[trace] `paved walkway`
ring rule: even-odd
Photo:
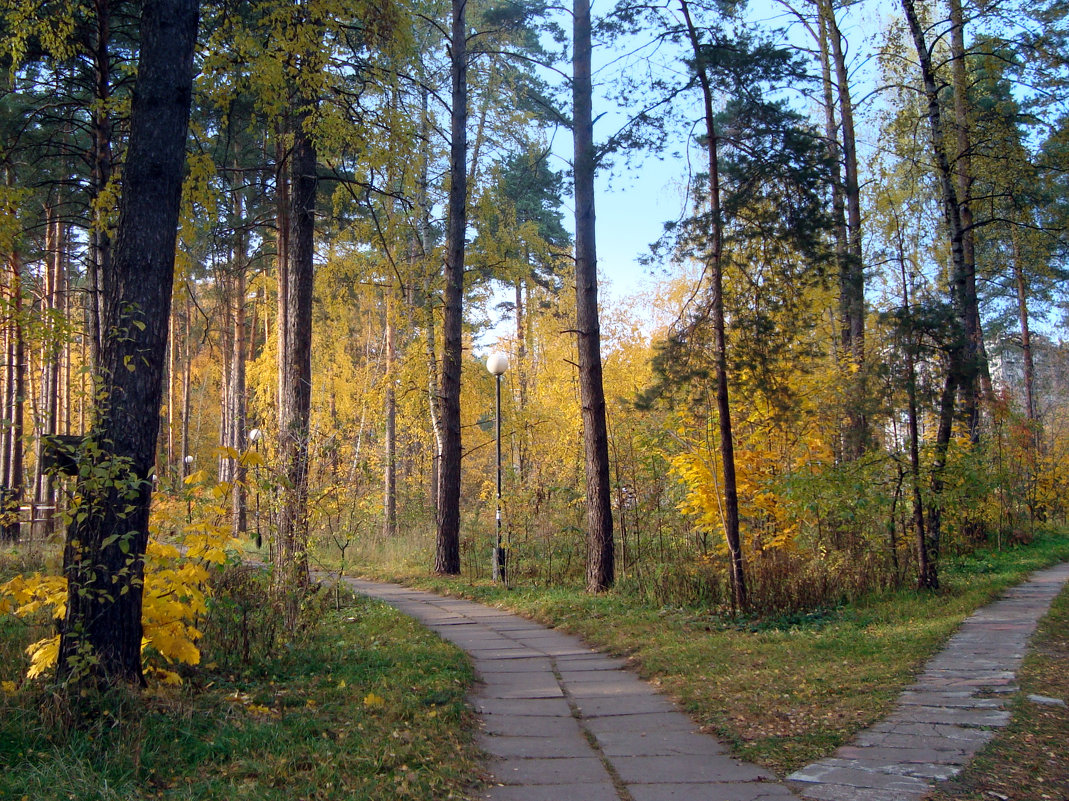
[[[858,734],[855,740],[832,755],[787,777],[799,786],[805,798],[827,801],[912,801],[925,797],[932,780],[949,778],[957,773],[1011,719],[1006,704],[1017,689],[1015,678],[1033,631],[1069,577],[1069,563],[1036,572],[1028,581],[1009,590],[1000,600],[977,611],[963,623],[944,648],[929,661],[916,681],[901,694],[897,707],[890,716]]]
[[[490,801],[785,801],[802,797],[827,801],[913,801],[922,797],[932,779],[954,775],[1009,717],[1002,703],[1015,688],[1013,679],[1029,636],[1069,575],[1069,564],[1043,571],[969,619],[913,686],[905,691],[894,713],[830,757],[793,774],[784,784],[766,770],[732,758],[718,741],[697,731],[693,721],[624,667],[624,660],[601,655],[579,640],[506,612],[475,603],[388,584],[349,580],[355,591],[381,599],[417,619],[470,654],[481,682],[472,701],[483,722],[478,744],[488,754],[495,783],[481,796]]]

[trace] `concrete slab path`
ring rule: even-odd
[[[975,613],[903,694],[894,713],[827,759],[812,764],[781,782],[767,770],[736,760],[715,738],[698,732],[692,720],[625,667],[624,660],[602,655],[578,639],[498,609],[391,584],[347,579],[357,592],[381,599],[410,615],[469,653],[481,682],[471,700],[482,722],[478,745],[489,755],[494,784],[481,796],[488,801],[785,801],[802,798],[836,801],[914,801],[923,797],[932,781],[955,774],[1010,716],[1002,703],[1015,688],[1014,677],[1033,629],[1069,576],[1068,564],[1040,572],[996,603]]]
[[[1017,690],[1016,675],[1036,626],[1069,578],[1069,562],[1034,573],[1029,580],[1007,591],[1001,599],[973,613],[927,665],[914,683],[903,691],[893,714],[864,731],[830,757],[814,763],[788,777],[804,798],[820,801],[918,801],[928,793],[932,781],[953,777],[1011,719],[1007,704]]]

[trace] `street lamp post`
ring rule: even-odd
[[[493,562],[492,577],[495,582],[500,581],[507,584],[506,562],[505,553],[502,542],[502,512],[501,508],[502,486],[501,447],[501,378],[508,368],[508,359],[506,354],[498,352],[490,355],[487,361],[487,369],[495,376],[496,386],[496,502],[496,544],[493,554]]]
[[[194,456],[188,454],[183,458],[184,468],[184,477],[189,477],[194,459]],[[188,486],[186,489],[187,497],[187,524],[191,524],[192,518],[192,496],[191,491]]]
[[[258,475],[259,467],[259,458],[254,462],[255,504],[256,531],[255,544],[257,549],[262,548],[262,536],[260,522],[260,504]],[[258,428],[253,428],[248,433],[248,437],[258,455],[259,443],[263,436],[263,431]]]

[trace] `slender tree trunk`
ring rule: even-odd
[[[233,337],[234,333],[233,312],[234,305],[232,276],[223,268],[216,271],[215,278],[221,292],[220,304],[221,308],[219,326],[220,377],[219,392],[219,416],[217,474],[220,482],[232,483],[234,462],[226,453],[225,449],[233,446]]]
[[[94,0],[95,13],[92,52],[94,105],[91,120],[91,142],[89,194],[92,207],[93,222],[89,235],[89,260],[87,265],[89,289],[88,305],[90,329],[90,351],[91,367],[95,371],[99,365],[104,338],[105,299],[110,275],[111,236],[104,217],[105,209],[97,205],[98,198],[106,191],[114,170],[112,150],[112,122],[110,117],[112,60],[110,50],[111,28],[111,0]]]
[[[591,62],[592,58],[590,0],[573,0],[573,127],[574,155],[576,323],[585,462],[587,525],[587,559],[586,582],[588,592],[601,592],[611,587],[615,578],[614,547],[608,438],[600,343],[595,227],[595,203],[594,180],[596,165],[593,137]]]
[[[396,335],[394,319],[396,312],[392,300],[394,291],[392,286],[386,289],[386,304],[385,315],[386,319],[385,382],[386,386],[385,401],[384,512],[383,537],[387,539],[395,538],[397,531],[397,443],[396,424],[397,410],[395,384],[396,380]]]
[[[190,111],[198,5],[194,0],[147,0],[142,7],[140,56],[130,118],[130,128],[116,238],[112,256],[105,330],[123,333],[106,339],[101,354],[102,392],[92,436],[102,453],[97,466],[109,477],[102,484],[97,476],[80,479],[76,492],[82,503],[68,530],[63,569],[68,581],[68,603],[62,627],[57,675],[73,685],[91,679],[107,684],[118,682],[142,683],[141,659],[143,575],[163,373],[188,119]]]
[[[180,449],[181,468],[180,470],[181,478],[185,479],[190,473],[190,464],[186,461],[186,457],[191,455],[190,446],[191,386],[192,360],[191,322],[192,313],[191,302],[188,293],[185,299],[183,319],[184,324],[182,386],[181,448]]]
[[[451,59],[452,91],[450,177],[446,249],[443,334],[444,338],[439,399],[442,428],[442,453],[440,461],[435,572],[441,574],[460,574],[459,534],[462,444],[460,398],[463,355],[462,350],[463,289],[466,227],[467,91],[466,0],[452,0]]]
[[[285,389],[289,382],[287,361],[282,357],[287,351],[287,322],[290,318],[289,286],[291,221],[290,178],[288,174],[288,165],[284,140],[284,132],[280,130],[277,135],[276,150],[276,269],[277,305],[276,322],[278,388],[277,405],[280,409],[284,401]]]
[[[980,436],[980,403],[981,387],[990,395],[990,379],[983,340],[976,281],[975,239],[972,194],[971,140],[968,107],[968,92],[964,38],[964,18],[961,0],[949,0],[951,26],[950,35],[953,95],[954,128],[957,153],[953,165],[962,231],[962,254],[964,267],[963,290],[965,340],[960,390],[972,441],[977,442]]]
[[[7,261],[11,320],[8,329],[8,361],[6,397],[8,401],[6,408],[9,425],[6,431],[6,468],[2,494],[3,508],[2,539],[11,542],[17,542],[20,534],[19,518],[25,483],[23,462],[24,446],[25,348],[22,324],[21,256],[14,249],[8,256]]]
[[[166,454],[166,475],[172,480],[177,476],[175,446],[175,426],[178,418],[175,407],[176,401],[176,378],[175,369],[178,362],[176,353],[177,341],[177,320],[173,310],[169,323],[168,345],[167,392],[167,412],[166,419],[167,431]]]
[[[436,346],[435,303],[434,280],[435,272],[430,260],[432,249],[432,234],[430,222],[429,183],[429,139],[430,135],[429,94],[425,84],[421,83],[420,97],[421,101],[419,161],[416,207],[418,226],[418,243],[422,265],[422,284],[424,323],[424,340],[427,369],[427,409],[432,438],[430,479],[428,483],[430,507],[434,512],[436,521],[438,512],[440,466],[443,447],[442,428],[438,391],[439,376]]]
[[[951,261],[951,296],[954,325],[947,351],[947,373],[940,399],[938,427],[931,473],[931,495],[928,522],[930,570],[918,576],[921,588],[938,589],[938,557],[941,534],[941,506],[944,481],[943,473],[950,441],[957,393],[976,373],[969,373],[967,344],[969,337],[967,286],[973,266],[966,264],[961,210],[953,173],[946,151],[942,109],[939,97],[939,89],[927,44],[915,10],[914,0],[900,0],[918,57],[925,93],[932,151],[935,157],[950,241]]]
[[[526,316],[528,307],[525,296],[527,282],[526,278],[519,278],[515,286],[516,332],[516,362],[515,371],[519,400],[519,419],[525,422],[528,399],[527,332],[528,324]],[[518,436],[515,461],[518,485],[523,486],[527,473],[527,434],[521,431]]]
[[[908,428],[910,463],[912,519],[918,563],[918,575],[922,578],[920,582],[923,587],[933,574],[934,570],[929,552],[922,496],[919,450],[919,436],[916,369],[913,335],[910,330],[906,346],[906,356],[908,415]],[[905,259],[899,242],[899,260],[902,286],[903,310],[907,315],[910,309],[909,286]],[[937,581],[937,571],[934,575]]]
[[[240,454],[247,450],[246,363],[248,354],[246,300],[247,245],[244,231],[240,229],[236,236],[232,283],[232,340],[230,401],[231,435],[229,446]],[[243,536],[247,528],[247,517],[246,488],[247,470],[241,459],[233,459],[232,472],[233,486],[231,495],[232,507],[232,530],[235,537]],[[240,191],[235,197],[235,211],[239,226],[243,226],[244,209]]]
[[[46,310],[44,343],[42,349],[38,432],[34,474],[34,511],[31,516],[32,524],[31,533],[34,538],[46,535],[49,531],[55,506],[52,475],[43,469],[43,455],[46,438],[58,432],[60,376],[63,344],[55,323],[64,306],[63,276],[65,263],[63,226],[53,206],[46,208],[45,280],[42,307]]]
[[[1035,370],[1029,318],[1027,282],[1021,263],[1021,256],[1016,231],[1013,235],[1013,265],[1022,347],[1026,417],[1032,424],[1037,421],[1036,405],[1034,396]],[[1038,442],[1038,431],[1035,436]]]
[[[855,460],[863,454],[868,444],[868,421],[865,413],[866,379],[864,366],[865,305],[860,186],[859,182],[853,108],[847,64],[842,44],[842,35],[830,0],[820,0],[821,18],[828,38],[835,75],[841,131],[841,152],[844,182],[842,190],[845,207],[845,227],[846,239],[840,263],[840,296],[839,300],[842,352],[846,369],[843,379],[848,389],[843,453],[844,459]]]
[[[724,490],[724,525],[729,552],[731,583],[735,608],[745,610],[748,606],[739,517],[737,487],[729,396],[723,286],[722,242],[723,238],[720,198],[718,149],[719,139],[716,126],[711,85],[708,77],[703,50],[690,15],[687,0],[678,0],[687,25],[689,37],[695,57],[694,65],[702,91],[705,118],[710,188],[710,248],[707,262],[712,288],[711,305],[715,337],[716,391]]]

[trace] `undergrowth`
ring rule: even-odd
[[[205,625],[202,666],[183,668],[184,685],[67,698],[51,689],[19,680],[19,649],[33,634],[19,621],[0,619],[0,676],[5,682],[0,698],[0,798],[67,799],[221,799],[364,801],[465,798],[479,778],[465,697],[473,675],[463,655],[401,614],[377,602],[321,590],[305,608],[305,624],[295,638],[280,638],[258,573],[234,567],[230,576],[218,583],[215,606]]]

